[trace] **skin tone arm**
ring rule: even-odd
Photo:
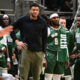
[[[4,36],[6,34],[10,34],[10,33],[13,29],[13,27],[11,26],[9,26],[7,27],[2,30],[0,30],[0,37]]]
[[[0,75],[0,80],[4,80],[3,79]]]
[[[23,41],[16,40],[15,41],[17,45],[17,49],[19,50],[27,48],[27,44],[22,42]]]

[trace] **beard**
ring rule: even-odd
[[[76,27],[80,28],[80,24],[79,26]]]
[[[80,24],[77,24],[77,27],[80,27]]]
[[[50,24],[55,26],[59,26],[59,23],[51,21]]]
[[[32,14],[30,15],[34,18],[38,17],[38,15]]]

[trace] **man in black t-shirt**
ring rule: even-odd
[[[30,7],[29,15],[28,13],[27,15],[20,18],[15,22],[12,24],[13,28],[13,30],[17,28],[20,30],[20,35],[21,41],[18,40],[15,35],[14,30],[11,34],[11,36],[16,43],[18,47],[19,50],[22,50],[21,58],[20,71],[20,80],[27,80],[28,75],[30,68],[32,69],[32,73],[33,77],[34,80],[39,80],[42,66],[42,62],[44,57],[45,47],[46,47],[47,31],[47,26],[45,20],[40,16],[39,15],[39,7],[38,5],[34,3],[34,5],[33,3]]]

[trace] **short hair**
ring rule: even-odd
[[[39,5],[35,3],[31,3],[30,5],[30,9],[34,6],[35,7],[39,7]]]
[[[65,20],[67,19],[63,16],[59,18],[61,19],[65,19]]]
[[[78,17],[80,17],[79,13],[77,16]]]
[[[76,20],[80,20],[80,15],[77,15]]]

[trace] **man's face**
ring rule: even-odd
[[[9,18],[4,18],[3,20],[3,24],[6,26],[10,25],[9,24]]]
[[[50,19],[50,20],[54,26],[59,26],[59,17],[54,17]]]
[[[61,26],[65,28],[66,28],[66,19],[60,19],[59,22],[59,24],[63,25]]]
[[[77,27],[80,27],[80,17],[77,17],[76,24],[77,22]]]
[[[71,55],[70,56],[71,59],[75,59],[76,57],[75,53]]]
[[[33,17],[37,17],[39,14],[39,7],[32,6],[34,7],[31,7],[30,11],[30,15]]]

